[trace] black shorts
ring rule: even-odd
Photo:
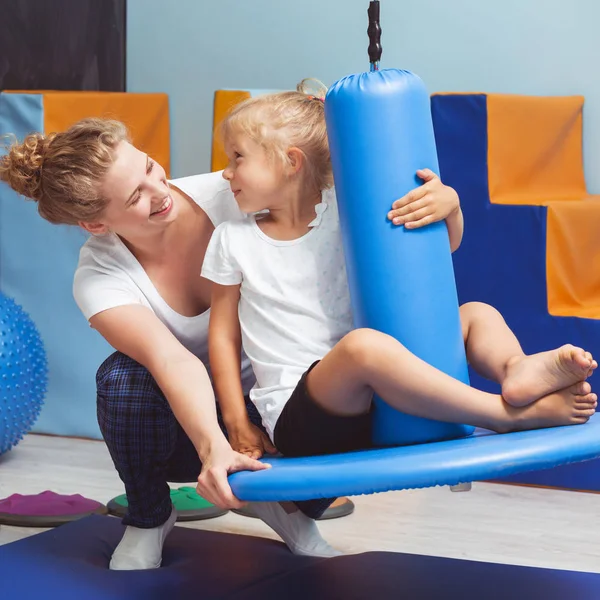
[[[274,431],[274,445],[283,455],[291,457],[320,455],[346,452],[371,448],[372,412],[354,416],[342,416],[331,413],[321,406],[310,396],[306,387],[306,377],[319,361],[317,361],[304,373],[285,406],[276,424]]]

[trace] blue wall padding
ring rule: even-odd
[[[528,354],[551,349],[569,342],[583,347],[600,357],[600,321],[573,317],[555,317],[548,314],[546,278],[546,208],[542,206],[512,206],[491,204],[488,190],[487,143],[487,103],[485,95],[435,95],[430,99],[442,179],[459,193],[465,220],[465,233],[461,247],[453,256],[460,304],[470,301],[481,301],[492,305],[500,311]],[[512,477],[512,481],[600,490],[600,462],[594,461],[570,467],[564,467],[541,474],[534,473]],[[470,376],[474,387],[497,393],[500,388],[471,371]]]
[[[4,184],[0,184],[0,288],[4,294],[12,298],[28,312],[39,331],[47,353],[49,373],[48,388],[45,404],[33,431],[56,434],[100,438],[95,413],[95,372],[102,361],[111,352],[111,348],[88,324],[80,312],[72,297],[72,280],[78,260],[79,249],[87,237],[78,227],[57,226],[49,224],[38,215],[36,204],[20,197]],[[41,94],[0,94],[0,134],[15,133],[20,140],[28,133],[43,130],[43,107]]]
[[[325,103],[326,117],[355,324],[359,328],[370,328],[389,334],[422,359],[467,384],[468,374],[458,309],[458,303],[446,224],[441,222],[413,231],[392,224],[386,217],[393,203],[422,182],[416,177],[416,170],[427,167],[438,173],[438,166],[429,97],[423,82],[409,71],[387,70],[348,76],[335,83],[328,92]],[[472,433],[473,427],[437,422],[401,414],[376,397],[373,439],[379,445],[404,444],[456,438]]]

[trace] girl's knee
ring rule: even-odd
[[[367,328],[360,328],[352,331],[343,338],[340,343],[346,359],[352,363],[363,366],[373,359],[375,353],[381,342],[383,337],[387,337],[383,333]]]
[[[500,315],[499,311],[490,305],[482,302],[472,301],[474,302],[468,302],[460,306],[460,311],[461,319],[469,321],[480,320]]]

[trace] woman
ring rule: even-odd
[[[269,468],[253,458],[275,450],[259,425],[260,419],[250,403],[244,440],[236,440],[236,446],[247,448],[246,455],[233,451],[222,430],[232,415],[218,416],[208,369],[208,331],[211,284],[200,276],[205,250],[215,226],[227,220],[244,218],[220,173],[195,176],[168,182],[163,167],[132,145],[123,123],[103,119],[85,119],[61,133],[45,135],[35,133],[12,145],[0,161],[0,179],[24,196],[37,202],[40,215],[53,224],[79,225],[92,235],[82,248],[74,282],[74,297],[88,321],[116,350],[97,372],[97,409],[100,428],[126,491],[129,505],[125,533],[111,560],[110,569],[143,569],[160,567],[164,540],[177,520],[166,481],[198,481],[199,494],[222,508],[242,507],[227,483],[228,472]],[[332,501],[298,502],[298,507],[271,503],[255,503],[255,512],[281,536],[293,553],[326,556],[339,554],[320,537],[315,521]],[[246,394],[255,380],[245,357],[240,364]]]

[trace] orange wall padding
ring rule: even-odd
[[[43,92],[44,128],[45,133],[62,131],[80,119],[88,117],[104,117],[117,119],[125,123],[131,134],[133,143],[163,166],[169,178],[171,169],[170,152],[170,136],[169,103],[167,94],[144,94],[109,92],[57,92]]]
[[[487,98],[488,132],[488,182],[491,202],[496,204],[547,205],[546,272],[548,310],[551,315],[600,319],[600,237],[597,232],[600,225],[600,196],[590,196],[586,188],[583,165],[582,124],[583,97],[545,97],[489,94]]]
[[[235,90],[219,90],[215,92],[214,101],[213,124],[213,135],[212,150],[211,171],[219,171],[225,168],[228,162],[218,131],[218,127],[226,115],[234,106],[251,97],[251,93],[247,91]]]
[[[558,97],[545,97],[493,94],[487,96],[489,188],[491,201],[496,204],[515,204],[542,205],[555,200],[577,200],[587,195],[583,167],[582,130],[582,113],[584,98],[580,96]]]
[[[574,316],[595,319],[600,319],[600,236],[598,232],[600,228],[600,196],[590,196],[578,202],[553,202],[548,205],[547,214],[547,234],[546,275],[549,313],[556,316]]]

